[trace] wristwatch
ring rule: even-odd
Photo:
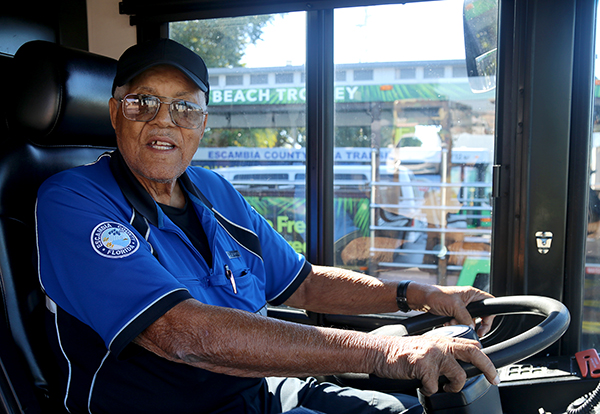
[[[404,280],[398,283],[397,289],[397,293],[396,298],[397,305],[400,311],[405,312],[405,313],[411,311],[411,310],[408,304],[406,295],[408,286],[411,282],[410,280]]]

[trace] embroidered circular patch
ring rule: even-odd
[[[118,223],[112,222],[102,222],[92,230],[91,239],[92,246],[97,253],[104,257],[111,258],[121,258],[126,257],[134,253],[139,247],[139,242],[135,234],[126,227]]]

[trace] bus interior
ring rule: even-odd
[[[469,285],[491,292],[498,300],[472,307],[473,315],[497,314],[493,330],[480,341],[498,368],[502,382],[495,391],[481,391],[481,376],[471,367],[464,367],[471,378],[457,400],[443,396],[424,401],[428,413],[593,413],[598,396],[600,328],[600,66],[596,41],[598,4],[593,0],[307,0],[256,0],[7,0],[0,10],[0,81],[6,94],[0,103],[0,300],[0,412],[10,414],[67,412],[52,393],[53,364],[44,339],[42,315],[45,303],[34,266],[36,189],[53,173],[91,162],[117,145],[107,110],[117,59],[130,45],[154,38],[172,38],[200,54],[207,62],[211,86],[207,128],[192,165],[214,170],[230,181],[288,242],[311,263],[343,267],[386,279],[411,279],[438,285]],[[418,313],[352,316],[317,314],[287,307],[271,307],[268,316],[299,323],[386,333],[401,324],[409,334],[419,334],[448,321]],[[366,388],[417,395],[419,383],[350,375],[318,379]]]

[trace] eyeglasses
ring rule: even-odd
[[[169,102],[162,101],[161,99],[171,99],[166,97],[141,94],[129,94],[119,101],[122,103],[122,111],[125,118],[132,121],[145,122],[151,121],[155,118],[159,111],[161,104],[169,104],[169,112],[172,122],[177,126],[188,129],[197,129],[202,125],[207,114],[200,105],[185,100],[177,99],[173,99]]]

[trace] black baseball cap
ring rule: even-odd
[[[192,80],[206,95],[207,104],[209,99],[209,92],[208,71],[205,63],[201,57],[188,48],[170,39],[159,39],[144,42],[130,47],[122,54],[117,64],[117,70],[112,89],[112,94],[114,94],[116,88],[125,85],[135,77],[151,67],[165,64],[173,66],[180,70]]]

